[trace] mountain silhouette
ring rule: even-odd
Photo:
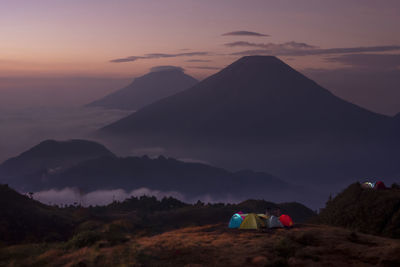
[[[257,197],[283,201],[287,200],[286,195],[293,201],[295,195],[299,195],[305,192],[303,188],[292,185],[268,173],[245,170],[234,172],[202,163],[185,162],[162,156],[155,158],[150,158],[146,156],[138,157],[117,157],[104,147],[98,143],[82,140],[75,140],[63,142],[47,140],[16,157],[6,161],[0,166],[0,173],[3,177],[1,183],[8,184],[19,190],[26,192],[36,192],[50,189],[77,188],[84,192],[99,190],[124,189],[128,192],[141,188],[146,188],[168,192],[176,192],[183,195],[189,199],[207,196],[217,199],[233,199],[238,200],[250,197]]]
[[[16,188],[23,189],[31,184],[36,184],[38,185],[44,182],[46,174],[60,171],[69,167],[79,162],[90,159],[106,156],[115,157],[115,155],[102,145],[95,142],[84,140],[79,140],[78,139],[66,141],[46,140],[17,156],[9,159],[0,165],[0,178]]]
[[[251,138],[258,141],[270,137],[278,137],[296,135],[330,135],[334,132],[342,134],[362,134],[372,127],[379,127],[390,121],[389,117],[374,113],[338,98],[331,93],[275,57],[269,56],[251,56],[242,58],[191,88],[175,95],[165,98],[142,109],[131,115],[105,127],[103,131],[119,134],[146,133],[160,132],[173,137],[204,136],[223,139],[230,138],[240,139]]]
[[[168,191],[175,191],[188,196],[197,196],[209,194],[215,197],[222,196],[232,195],[236,197],[243,197],[248,196],[259,197],[276,192],[282,193],[293,188],[291,185],[269,174],[247,170],[236,172],[230,172],[223,169],[204,164],[184,162],[171,158],[160,156],[154,159],[144,156],[142,157],[127,157],[123,158],[111,157],[106,157],[85,161],[70,168],[49,178],[48,188],[77,187],[87,191],[122,188],[128,191],[144,187],[155,190]]]
[[[168,149],[174,157],[193,157],[209,161],[215,165],[230,169],[247,168],[273,172],[279,176],[299,181],[306,179],[323,181],[334,178],[345,179],[347,184],[351,178],[367,175],[385,175],[393,171],[396,157],[398,158],[399,141],[395,129],[395,120],[391,117],[375,113],[343,100],[273,56],[248,56],[240,59],[225,68],[188,89],[149,105],[99,130],[99,134],[121,140],[125,143],[131,142],[130,148],[135,146],[150,147],[162,147]]]
[[[181,69],[175,68],[171,69],[167,68],[151,72],[147,74],[137,78],[129,85],[87,105],[88,106],[98,106],[113,109],[123,109],[136,110],[159,99],[172,95],[190,87],[197,83],[198,81],[192,77],[184,73]]]

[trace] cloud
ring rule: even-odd
[[[186,62],[211,62],[211,60],[207,60],[197,59],[192,59],[190,60],[186,60]]]
[[[113,63],[133,62],[142,59],[156,59],[163,58],[182,57],[201,56],[209,55],[209,53],[207,52],[186,52],[184,53],[169,54],[163,53],[154,53],[146,54],[143,56],[131,56],[123,58],[113,59],[109,61]]]
[[[344,55],[328,58],[327,57],[326,61],[333,62],[338,62],[346,65],[350,65],[356,67],[375,69],[397,69],[400,65],[400,54],[346,54]]]
[[[123,189],[99,190],[85,193],[75,188],[66,187],[62,189],[52,189],[43,191],[35,192],[33,198],[45,204],[54,205],[72,205],[79,204],[86,207],[90,206],[107,205],[115,201],[123,201],[130,197],[151,196],[161,199],[164,197],[172,197],[187,203],[194,203],[198,200],[207,203],[218,203],[222,202],[227,203],[237,203],[246,199],[243,197],[238,198],[229,194],[225,194],[217,196],[214,196],[207,194],[189,197],[177,191],[167,191],[153,190],[145,187],[132,190],[133,191],[128,192]]]
[[[232,31],[234,32],[230,32],[222,34],[222,36],[248,36],[263,37],[267,37],[271,35],[259,33],[258,32],[246,31]]]
[[[177,66],[166,65],[163,65],[159,66],[155,66],[150,69],[150,72],[157,72],[169,70],[175,70],[183,72],[185,70],[181,67]]]
[[[224,46],[233,47],[251,47],[262,48],[260,49],[248,50],[237,52],[231,53],[231,55],[237,55],[241,56],[250,55],[264,55],[287,56],[301,56],[318,55],[341,54],[353,53],[372,52],[383,52],[400,50],[400,45],[381,46],[359,47],[333,48],[324,49],[311,45],[304,43],[293,42],[288,42],[279,44],[271,43],[264,44],[258,43],[253,43],[242,41],[238,42],[228,43]]]
[[[17,155],[46,139],[58,139],[62,140],[73,139],[92,139],[90,136],[94,131],[106,125],[133,113],[128,110],[110,110],[99,108],[71,107],[43,107],[19,109],[5,109],[0,106],[0,122],[1,126],[0,137],[0,163],[9,158]]]
[[[221,67],[209,66],[187,66],[187,68],[197,69],[210,70],[218,70],[222,69]]]
[[[230,47],[254,47],[273,50],[284,49],[314,49],[318,47],[311,45],[305,43],[301,43],[293,41],[280,44],[268,43],[267,44],[261,43],[253,43],[245,41],[236,41],[238,42],[233,42],[224,44],[225,46]]]
[[[121,58],[110,60],[110,62],[115,63],[131,62],[135,61],[139,59],[145,59],[145,57],[135,56],[129,56],[131,57]]]

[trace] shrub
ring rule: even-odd
[[[302,232],[297,235],[295,235],[293,236],[293,240],[300,244],[304,246],[313,246],[318,245],[318,241],[316,237],[316,233],[314,232],[309,231],[305,232]]]
[[[291,240],[286,237],[280,239],[274,244],[273,248],[274,252],[279,256],[287,259],[288,258],[294,255],[296,250],[296,247],[292,240]]]
[[[67,248],[80,248],[88,246],[91,246],[101,239],[101,233],[93,231],[84,231],[73,236],[66,244]]]

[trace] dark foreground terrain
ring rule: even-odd
[[[392,239],[357,233],[344,229],[335,227],[318,225],[299,225],[290,230],[280,229],[267,232],[261,232],[250,230],[244,231],[228,229],[225,224],[212,225],[189,227],[151,236],[136,236],[126,235],[123,239],[116,243],[101,239],[97,240],[94,236],[80,240],[76,239],[65,243],[14,245],[0,249],[0,266],[7,266],[289,266],[400,266],[400,240]]]
[[[188,204],[172,198],[158,200],[154,197],[132,197],[122,202],[114,202],[110,205],[94,207],[69,206],[61,207],[44,205],[29,197],[22,195],[5,185],[0,186],[0,266],[246,266],[400,266],[400,239],[398,239],[400,190],[396,184],[386,190],[363,189],[359,183],[354,183],[334,198],[329,200],[326,207],[318,215],[303,205],[295,202],[278,204],[262,200],[248,200],[238,204],[208,204],[204,203]],[[262,212],[266,210],[277,211],[291,215],[296,225],[290,229],[241,230],[228,228],[228,222],[233,213],[238,211],[251,212]]]

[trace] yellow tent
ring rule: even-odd
[[[247,215],[241,224],[239,228],[240,229],[258,229],[266,226],[264,222],[257,214],[251,213]]]

